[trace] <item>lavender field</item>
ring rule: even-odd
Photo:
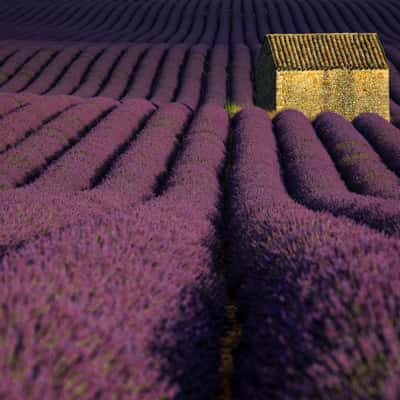
[[[290,400],[400,400],[400,119],[400,7],[396,0],[179,0],[1,0],[0,5],[0,400],[265,400],[269,399]],[[322,112],[311,122],[298,110],[286,109],[272,118],[254,104],[255,68],[263,37],[268,33],[309,33],[313,32],[378,32],[390,69],[390,122],[373,113],[363,113],[350,122],[334,112]]]

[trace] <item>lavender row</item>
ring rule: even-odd
[[[27,137],[32,134],[42,126],[44,122],[55,117],[64,110],[72,106],[81,102],[79,98],[72,96],[48,96],[41,99],[37,96],[33,98],[27,106],[19,109],[14,112],[7,115],[0,120],[0,129],[2,133],[0,137],[0,154],[4,153],[9,147],[14,147]],[[0,98],[0,101],[6,110],[11,98],[15,102],[18,97],[10,98],[10,94]],[[23,96],[18,96],[19,101],[23,102]]]
[[[287,193],[280,174],[278,151],[271,122],[261,109],[253,108],[242,111],[234,117],[233,161],[228,180],[228,263],[228,283],[235,292],[242,326],[241,341],[235,353],[234,398],[262,399],[266,397],[292,399],[323,398],[371,398],[394,399],[398,387],[397,376],[398,362],[394,356],[400,343],[396,334],[397,328],[394,324],[400,299],[394,278],[400,249],[399,242],[342,218],[336,218],[325,213],[310,211],[292,200]],[[391,300],[389,304],[384,299],[389,292]]]
[[[277,148],[275,140],[271,133],[272,125],[265,112],[260,109],[254,107],[242,111],[237,114],[232,122],[233,128],[233,147],[231,151],[231,164],[226,187],[228,226],[229,233],[228,238],[229,242],[228,251],[229,267],[227,271],[228,282],[232,290],[237,289],[247,271],[246,267],[247,263],[246,259],[251,253],[245,248],[258,239],[261,232],[259,228],[260,223],[265,217],[268,210],[272,210],[280,205],[294,207],[294,202],[289,198],[282,180],[279,163],[277,157]]]
[[[375,2],[367,1],[367,4],[370,10],[375,14],[380,16],[380,22],[384,22],[385,26],[391,30],[394,35],[400,35],[400,31],[397,25],[397,19],[400,15],[399,11],[394,3],[390,1],[385,4],[376,4]],[[374,15],[370,16],[373,20]]]
[[[211,219],[218,214],[218,206],[220,195],[219,177],[221,173],[225,157],[225,146],[229,129],[229,118],[226,111],[221,107],[210,105],[204,105],[199,110],[189,128],[188,132],[183,141],[182,146],[183,150],[178,156],[172,170],[167,179],[164,196],[175,201],[185,200],[191,207],[191,213],[195,212],[201,215],[206,215]]]
[[[353,120],[353,124],[356,128],[365,138],[371,145],[388,167],[389,168],[400,177],[400,130],[377,114],[368,113],[361,114]]]
[[[397,119],[396,116],[398,114],[397,110],[400,103],[400,78],[399,74],[400,62],[400,55],[398,49],[389,45],[385,45],[385,52],[388,58],[390,85],[390,97],[395,103],[391,108],[392,119]]]
[[[119,58],[126,48],[126,44],[122,44],[120,45],[115,45],[105,50],[105,51],[96,61],[86,78],[83,82],[79,82],[79,86],[78,86],[70,92],[76,96],[87,98],[94,97],[100,90],[102,84],[106,79],[115,60]]]
[[[34,99],[38,97],[38,96],[34,94],[28,93],[21,95],[8,94],[0,93],[0,117],[3,118],[9,114],[29,105]]]
[[[148,32],[151,31],[156,23],[158,15],[163,12],[164,9],[167,8],[169,1],[162,3],[158,2],[154,2],[150,8],[146,11],[145,17],[142,21],[138,29],[133,32],[128,36],[128,40],[132,41],[136,41],[143,42],[140,38]]]
[[[306,3],[302,3],[298,8],[301,12],[305,22],[306,22],[308,30],[310,33],[335,31],[335,29],[332,25],[332,22],[328,19],[323,20],[320,15],[316,13],[317,8],[314,8],[310,1]]]
[[[216,38],[215,44],[219,45],[224,44],[226,45],[230,43],[230,35],[231,23],[230,18],[226,18],[227,15],[230,15],[230,2],[228,1],[222,1],[220,15],[218,32]]]
[[[146,5],[140,4],[136,4],[131,8],[127,9],[125,8],[124,12],[117,22],[113,26],[113,28],[106,32],[105,32],[100,25],[99,29],[87,35],[90,40],[95,41],[102,40],[113,41],[117,41],[123,37],[127,40],[126,35],[120,34],[128,31],[127,27],[131,27],[131,33],[132,31],[132,27],[138,27],[143,20],[146,14],[148,9],[152,6],[153,1],[149,1],[144,4]]]
[[[398,201],[373,197],[349,192],[334,165],[328,153],[316,135],[312,125],[301,112],[294,110],[285,110],[274,118],[274,130],[279,146],[285,177],[285,182],[291,196],[301,203],[315,210],[324,210],[336,215],[342,215],[390,235],[399,236],[400,230],[400,210]]]
[[[354,5],[349,4],[342,8],[342,15],[347,14],[350,22],[350,18],[355,26],[362,27],[364,31],[370,31],[378,27],[380,36],[385,42],[390,43],[394,43],[398,42],[399,37],[398,33],[392,31],[386,21],[386,18],[382,19],[378,13],[367,3],[363,6],[354,4]]]
[[[242,28],[244,35],[244,43],[251,47],[256,46],[260,44],[259,36],[261,36],[259,25],[259,21],[263,16],[262,10],[260,9],[260,5],[256,11],[255,7],[261,2],[255,1],[246,1],[242,3],[243,11],[242,22],[243,20]],[[265,35],[267,32],[264,27],[262,34]],[[261,15],[257,15],[258,12]]]
[[[16,75],[30,59],[34,58],[36,54],[40,52],[40,46],[33,46],[29,48],[22,49],[15,54],[4,63],[2,64],[0,72],[0,85],[4,85],[6,83]]]
[[[10,149],[0,155],[0,184],[2,189],[9,188],[22,184],[47,166],[50,162],[58,157],[72,143],[78,141],[87,131],[93,125],[99,122],[103,116],[118,104],[115,100],[98,97],[91,100],[86,103],[78,104],[69,108],[57,118],[41,126],[17,146]],[[72,101],[68,98],[63,100],[68,103]],[[65,103],[61,103],[58,109],[61,109]]]
[[[300,6],[297,2],[289,2],[291,3],[285,2],[283,3],[279,2],[279,4],[282,8],[281,12],[288,16],[292,20],[291,26],[298,32],[306,33],[310,33],[311,31],[310,27],[307,20],[305,16],[304,9],[303,5]]]
[[[178,398],[207,399],[215,397],[218,385],[219,343],[223,323],[224,287],[213,268],[212,253],[203,243],[202,233],[207,222],[194,216],[190,219],[182,218],[175,210],[186,205],[158,199],[148,204],[135,208],[129,213],[114,213],[71,226],[51,235],[39,238],[3,258],[0,267],[2,272],[1,287],[2,308],[1,337],[6,349],[0,356],[1,373],[0,396],[12,399],[21,399],[29,395],[30,399],[110,398],[133,399]]]
[[[390,59],[393,65],[398,71],[400,68],[400,52],[396,47],[388,45],[386,45],[384,49],[385,51],[386,56]]]
[[[371,10],[367,10],[368,6],[364,7],[357,7],[356,11],[350,7],[342,7],[337,3],[326,3],[324,6],[326,12],[332,19],[337,27],[341,31],[359,31],[364,32],[377,31],[382,39],[385,43],[392,43],[394,39],[396,42],[398,38],[392,38],[394,36],[384,31],[386,23],[376,21],[371,22],[376,15],[376,12],[371,12]],[[314,9],[318,9],[317,4]],[[365,11],[367,11],[367,15],[365,15]],[[324,23],[327,19],[329,18],[325,18]]]
[[[394,101],[391,98],[390,101],[390,111],[391,121],[393,125],[398,126],[399,126],[400,116],[400,105],[399,105]]]
[[[206,13],[203,3],[199,8],[197,3],[191,0],[186,3],[184,8],[171,2],[165,5],[160,2],[154,2],[150,4],[143,3],[129,8],[122,4],[109,3],[97,10],[91,5],[81,6],[81,10],[75,11],[76,15],[66,12],[62,13],[48,12],[48,21],[42,21],[44,26],[37,32],[30,32],[35,24],[31,24],[31,29],[29,29],[29,22],[25,21],[26,33],[14,29],[13,33],[21,38],[34,37],[39,39],[46,35],[59,38],[66,37],[76,40],[84,38],[90,40],[133,40],[137,41],[150,39],[160,42],[166,39],[166,35],[162,27],[179,25],[179,29],[175,28],[174,37],[169,36],[176,43],[186,39],[192,33],[197,37],[195,41],[200,40],[202,28],[202,18],[197,18],[198,14]],[[132,17],[123,24],[119,23],[111,24],[111,20],[116,21],[117,8],[125,8],[125,14]],[[51,27],[47,27],[46,23],[56,24],[54,18],[63,16],[64,23],[58,18],[60,30],[56,33]],[[39,13],[37,12],[29,17],[36,19]],[[105,29],[106,25],[112,27],[111,31]],[[210,29],[215,30],[215,21]],[[65,19],[65,14],[72,14]],[[181,20],[186,22],[180,25]],[[224,15],[219,18],[224,19]]]
[[[169,43],[171,38],[173,37],[178,30],[180,25],[182,24],[182,18],[184,18],[186,8],[190,0],[185,0],[174,4],[176,5],[166,22],[166,25],[162,32],[157,35],[152,37],[151,40],[152,43]]]
[[[270,33],[286,33],[285,28],[284,28],[277,8],[274,1],[267,1],[269,2],[265,2],[268,19],[270,27]]]
[[[224,0],[220,0],[216,1],[210,1],[208,8],[203,14],[203,19],[204,19],[202,36],[199,37],[198,42],[203,43],[210,47],[214,45],[214,41],[218,32],[219,21],[221,14],[221,7]]]
[[[276,15],[279,19],[278,18],[280,25],[280,29],[283,29],[284,34],[285,33],[296,33],[297,30],[293,18],[288,11],[287,6],[287,2],[282,2],[274,0],[272,0],[271,3],[271,8],[275,8],[276,10]]]
[[[241,45],[234,45],[232,51],[232,55],[233,59],[232,64],[232,100],[234,104],[244,108],[249,107],[253,105],[253,95],[252,72],[251,54],[248,47]]]
[[[144,44],[142,45],[134,46],[129,48],[119,61],[112,72],[108,77],[108,80],[105,84],[104,88],[96,94],[105,97],[109,97],[117,99],[121,98],[130,79],[132,79],[132,72],[136,70],[135,66],[140,65],[140,61],[144,61],[148,51],[148,45]]]
[[[109,172],[96,188],[91,191],[96,193],[101,196],[105,193],[118,193],[121,198],[118,203],[129,204],[134,204],[152,197],[155,188],[157,184],[157,177],[164,173],[171,155],[174,149],[177,144],[178,136],[183,133],[185,125],[190,116],[190,111],[183,105],[176,103],[171,103],[161,107],[153,114],[135,140],[121,156],[116,161]]]
[[[95,7],[92,5],[85,5],[78,7],[75,6],[75,12],[71,12],[71,6],[68,10],[68,18],[60,28],[58,31],[54,32],[54,28],[51,26],[55,23],[53,21],[49,21],[46,27],[46,23],[38,24],[40,26],[44,25],[44,29],[33,33],[33,37],[38,39],[45,35],[54,37],[57,39],[61,39],[67,35],[70,40],[78,40],[82,38],[81,33],[85,31],[89,23],[96,23],[97,18],[102,12],[106,11],[107,7],[103,5],[100,9]],[[23,39],[31,32],[22,35]]]
[[[201,44],[192,47],[190,51],[187,65],[184,72],[177,96],[176,101],[185,104],[195,110],[199,104],[202,89],[203,77],[205,73],[205,65],[209,48],[206,46]]]
[[[125,15],[128,11],[126,5],[127,4],[122,4],[108,3],[108,9],[104,7],[101,14],[97,14],[97,24],[93,26],[89,26],[90,23],[94,21],[94,18],[90,18],[84,25],[80,30],[75,28],[76,24],[70,25],[76,33],[73,37],[76,41],[83,40],[93,40],[93,35],[97,33],[100,30],[104,33],[111,29],[111,25],[115,30],[117,27],[117,18],[121,18],[123,14],[122,15],[121,10]],[[81,18],[77,21],[79,21],[83,18]]]
[[[204,103],[208,103],[215,104],[219,106],[224,106],[227,98],[226,90],[227,90],[225,82],[227,82],[227,71],[229,54],[229,50],[227,46],[217,44],[212,48],[210,49],[211,55],[210,53],[209,69],[207,77],[207,87],[205,93]]]
[[[6,42],[2,41],[2,46],[0,49],[0,66],[1,66],[19,50],[14,46],[10,45]]]
[[[189,48],[185,45],[178,45],[171,48],[166,56],[165,62],[159,76],[159,80],[154,94],[151,98],[151,101],[158,105],[172,101],[176,90],[179,84],[179,77],[180,71],[182,71],[185,60],[189,53]]]
[[[324,29],[326,32],[326,30],[334,32],[338,31],[339,32],[347,32],[350,28],[344,23],[343,18],[338,18],[337,11],[335,15],[333,14],[336,10],[332,10],[330,4],[320,4],[315,1],[310,1],[310,5],[313,10],[314,14],[316,14]]]
[[[232,20],[231,18],[232,34],[232,42],[236,44],[241,44],[245,43],[244,35],[244,31],[242,23],[242,17],[241,8],[242,4],[241,0],[232,0],[231,6]]]
[[[164,4],[161,8],[161,12],[159,13],[156,21],[151,28],[147,33],[138,37],[135,36],[135,42],[153,42],[153,40],[170,33],[164,32],[172,28],[176,28],[176,26],[170,26],[172,16],[175,16],[175,20],[182,10],[183,5],[182,2],[171,2]],[[159,43],[164,41],[162,40],[156,40]]]
[[[44,234],[58,229],[66,225],[79,223],[103,213],[111,213],[119,208],[118,194],[104,193],[101,198],[88,192],[83,195],[78,192],[65,192],[59,193],[33,190],[29,185],[14,189],[0,190],[0,201],[2,205],[0,209],[0,219],[1,223],[0,236],[0,259],[9,250],[17,247],[38,234]]]
[[[70,94],[79,84],[81,80],[82,75],[84,71],[88,69],[90,65],[96,58],[100,57],[105,50],[103,45],[94,45],[89,47],[77,58],[73,62],[66,71],[62,71],[62,75],[59,76],[55,85],[54,86],[54,82],[51,87],[44,93],[53,95],[60,94]],[[29,85],[26,90],[30,90]]]
[[[317,135],[327,150],[335,164],[338,171],[350,190],[357,193],[386,198],[400,199],[400,180],[392,171],[388,170],[377,153],[373,149],[366,139],[355,129],[351,123],[338,114],[330,112],[323,112],[314,121],[313,125]]]
[[[29,85],[36,75],[40,74],[40,70],[44,69],[47,64],[58,54],[58,51],[55,51],[47,49],[43,49],[38,53],[19,69],[17,74],[13,76],[10,80],[1,85],[0,91],[5,92],[17,92]],[[2,73],[7,74],[6,69],[2,69]]]
[[[190,31],[185,38],[183,42],[189,46],[194,46],[199,43],[203,43],[201,39],[203,31],[203,28],[205,28],[208,21],[208,16],[209,12],[208,10],[212,1],[208,0],[198,3],[200,5],[196,9],[193,17],[191,26]]]
[[[113,159],[117,157],[124,147],[128,145],[141,126],[156,108],[147,100],[127,100],[117,107],[85,135],[82,139],[60,158],[49,166],[29,187],[39,191],[60,193],[78,191],[90,188],[93,181],[104,173],[105,167],[111,165]],[[145,154],[151,160],[152,154]]]
[[[33,93],[40,94],[46,92],[57,79],[62,76],[64,70],[68,65],[72,64],[77,57],[81,54],[85,47],[83,46],[73,46],[69,47],[65,47],[56,57],[40,74],[33,82],[29,82],[26,86],[23,87],[24,91],[26,89]]]
[[[99,215],[112,213],[118,210],[126,210],[129,203],[121,192],[105,190],[101,191],[91,190],[74,192],[64,191],[57,192],[49,190],[40,191],[30,184],[13,189],[0,190],[0,197],[1,202],[0,215],[1,226],[0,233],[0,259],[6,252],[19,247],[24,243],[39,235],[46,234],[56,231],[65,226],[82,223]]]
[[[382,5],[358,3],[360,4],[345,2],[323,3],[314,1],[300,4],[296,2],[291,2],[283,1],[276,4],[276,11],[272,5],[271,10],[274,14],[273,18],[281,23],[272,27],[275,32],[296,32],[300,33],[313,32],[330,32],[345,31],[366,32],[377,31],[385,44],[394,44],[398,42],[398,32],[393,30],[393,24],[388,20],[394,17],[385,9],[386,16],[382,17],[382,10],[377,10],[378,6],[383,9]]]
[[[396,67],[392,64],[390,60],[388,60],[389,72],[389,78],[390,86],[389,84],[390,95],[391,99],[393,99],[399,106],[400,104],[400,74]]]
[[[150,48],[148,53],[146,54],[146,58],[142,65],[142,68],[139,68],[134,78],[133,84],[131,87],[127,87],[122,95],[122,99],[137,98],[148,98],[151,94],[152,85],[158,69],[163,57],[168,50],[168,46],[164,44],[159,44],[161,45],[156,45]]]
[[[195,20],[199,17],[196,12],[203,2],[198,2],[191,0],[189,0],[185,7],[184,12],[181,17],[181,21],[180,22],[178,28],[172,37],[168,41],[169,44],[173,44],[184,43],[186,39],[190,33]]]

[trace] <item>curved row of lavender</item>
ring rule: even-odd
[[[313,122],[314,129],[317,135],[333,160],[335,165],[346,185],[351,191],[363,194],[391,199],[400,199],[400,178],[394,173],[388,169],[379,156],[364,137],[355,128],[351,123],[338,114],[331,112],[325,112],[318,115]],[[380,131],[380,139],[377,143],[385,143],[386,137]]]
[[[106,168],[113,168],[112,172],[108,174],[106,180],[109,186],[112,181],[116,189],[115,178],[119,174],[126,176],[129,171],[128,165],[140,168],[140,175],[148,173],[147,168],[131,157],[127,161],[120,160],[113,162],[124,151],[123,158],[127,159],[126,153],[141,150],[140,143],[143,139],[143,135],[147,136],[143,130],[139,133],[141,138],[137,138],[141,125],[146,123],[146,130],[154,129],[154,123],[149,123],[149,117],[155,112],[155,108],[150,102],[141,99],[124,101],[94,127],[60,158],[48,166],[45,172],[27,186],[39,191],[60,193],[65,192],[73,192],[88,189],[106,173]],[[165,110],[158,111],[156,115],[160,114],[171,113],[175,118],[170,122],[179,124],[179,114],[174,113],[175,109],[167,106]],[[129,186],[127,178],[124,183],[124,191],[131,196],[133,191]],[[153,152],[149,153],[147,148],[146,156],[154,163]],[[167,136],[163,140],[167,141],[169,132],[163,132]],[[68,123],[64,129],[69,129]],[[113,166],[118,163],[121,167]]]
[[[180,84],[179,91],[177,91],[176,101],[187,105],[192,109],[196,109],[201,101],[200,97],[203,93],[205,89],[205,85],[206,81],[205,76],[206,60],[210,51],[208,47],[204,45],[198,45],[191,47],[185,70]]]
[[[41,50],[36,49],[40,44],[26,46],[29,50],[24,49],[25,42],[19,44],[19,49],[14,46],[6,46],[0,60],[0,92],[10,93],[15,92],[51,95],[67,94],[85,98],[100,96],[123,100],[135,98],[144,98],[159,104],[175,101],[183,103],[195,109],[207,102],[223,106],[227,100],[227,72],[229,51],[227,47],[222,45],[211,47],[201,44],[190,47],[186,44],[169,47],[164,44],[152,46],[145,44],[132,46],[128,44],[83,44],[71,45],[52,50],[53,55],[45,64],[42,59],[42,54],[48,54],[45,44]],[[243,107],[253,105],[252,56],[246,45],[233,46],[232,81],[229,85],[235,103]],[[26,62],[26,53],[30,53],[31,58]]]
[[[328,152],[319,139],[311,122],[298,110],[285,110],[274,118],[274,130],[277,140],[283,168],[286,186],[291,196],[301,203],[314,210],[324,210],[336,215],[342,215],[390,235],[400,236],[400,206],[398,200],[377,198],[369,195],[362,195],[350,192],[335,166]],[[388,193],[398,193],[398,185],[390,189],[390,184],[396,178],[388,171],[383,168],[382,161],[375,159],[380,171],[386,171],[382,177],[389,182],[385,188],[385,181],[373,180],[372,175],[368,178],[361,161],[356,162],[357,168],[367,180],[368,187],[376,193],[379,186]],[[322,129],[328,126],[327,120],[337,121],[336,115],[323,113],[315,122],[316,127]],[[381,136],[380,141],[384,141],[384,137]]]
[[[6,124],[14,126],[14,130],[5,138],[4,145],[13,146],[0,155],[0,185],[2,189],[9,188],[28,183],[32,178],[46,168],[49,163],[64,153],[71,145],[82,137],[106,115],[117,106],[118,101],[112,99],[99,97],[90,99],[86,102],[74,104],[72,99],[67,96],[57,96],[57,102],[56,107],[48,107],[47,112],[54,115],[55,111],[59,111],[60,116],[44,123],[38,124],[38,120],[28,121],[33,123],[32,132],[22,135],[28,127],[21,124],[21,129],[12,121],[7,120]],[[42,121],[50,118],[35,113]],[[43,107],[43,103],[39,102],[40,106]],[[51,97],[50,101],[55,102]],[[63,110],[68,105],[67,109]]]
[[[111,166],[110,170],[95,172],[91,178],[91,188],[95,187],[90,192],[101,198],[108,193],[118,193],[121,204],[134,204],[152,197],[157,186],[157,180],[166,170],[171,156],[178,145],[178,140],[184,133],[192,113],[184,105],[177,103],[170,103],[160,107],[147,121],[135,140],[116,160]],[[100,181],[97,177],[100,172],[103,176]]]
[[[152,102],[158,105],[173,101],[176,90],[176,82],[179,81],[179,77],[181,66],[189,56],[189,48],[186,44],[181,44],[170,49],[165,56],[162,67],[159,69],[157,85],[153,89],[153,93],[151,98]]]
[[[371,145],[388,167],[400,177],[400,140],[399,129],[378,115],[371,113],[364,113],[361,114],[353,120],[353,124]]]
[[[123,98],[150,98],[151,94],[151,89],[153,81],[160,63],[163,58],[165,54],[167,49],[167,45],[163,44],[156,44],[158,45],[151,46],[147,54],[146,61],[145,65],[143,63],[144,68],[139,69],[134,76],[134,80],[131,86],[126,88],[123,94],[122,93]]]
[[[234,399],[263,399],[267,397],[279,399],[359,399],[374,398],[395,400],[400,390],[398,378],[400,366],[396,355],[400,345],[397,320],[400,301],[398,286],[400,242],[343,218],[334,217],[326,213],[311,211],[292,200],[286,190],[280,170],[277,145],[271,121],[262,109],[250,108],[238,113],[234,119],[232,164],[228,184],[228,255],[229,265],[227,269],[228,283],[235,295],[242,327],[240,344],[235,353]]]
[[[177,201],[182,198],[186,200],[189,212],[187,216],[191,218],[191,207],[202,212],[213,221],[217,222],[215,219],[218,213],[218,209],[221,196],[219,178],[222,172],[223,162],[225,155],[225,144],[227,140],[229,128],[229,118],[226,111],[221,107],[210,105],[204,105],[190,126],[188,134],[182,140],[182,150],[178,152],[176,162],[173,169],[166,177],[165,191],[165,196]]]
[[[0,395],[11,400],[21,399],[29,395],[30,399],[105,398],[137,399],[174,398],[208,399],[215,397],[218,389],[219,345],[223,324],[225,297],[224,285],[217,273],[215,252],[219,247],[214,225],[219,217],[218,205],[220,194],[218,177],[225,157],[225,146],[229,125],[227,113],[221,108],[206,105],[195,116],[168,177],[161,196],[135,207],[98,215],[90,220],[81,221],[38,237],[16,250],[11,251],[0,261],[2,298],[1,339],[8,351],[1,354]]]
[[[0,93],[0,118],[2,119],[7,117],[14,112],[21,110],[21,109],[30,105],[32,101],[39,98],[39,96],[34,94],[29,93],[21,94],[8,94]]]
[[[0,129],[1,133],[0,140],[0,155],[16,147],[20,143],[35,132],[39,130],[41,126],[56,118],[61,114],[75,105],[80,103],[81,99],[77,97],[61,95],[59,96],[47,96],[39,99],[39,96],[24,107],[18,109],[14,109],[14,112],[10,112],[6,115],[3,114],[0,123]],[[7,106],[13,98],[5,95],[0,101],[3,107]],[[18,96],[18,100],[22,102],[25,96]]]

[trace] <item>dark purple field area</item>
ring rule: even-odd
[[[400,400],[400,4],[395,0],[187,0],[1,0],[0,5],[0,400],[369,400]],[[373,113],[363,113],[350,122],[334,112],[322,112],[311,122],[298,110],[283,110],[272,119],[253,103],[255,67],[265,33],[310,33],[314,32],[377,32],[384,47],[390,70],[390,122]]]

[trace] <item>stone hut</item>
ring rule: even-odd
[[[318,33],[314,34],[266,34],[256,68],[256,104],[270,112],[274,113],[287,108],[293,108],[301,111],[311,120],[321,111],[335,111],[350,121],[361,112],[375,112],[390,121],[389,96],[389,70],[383,48],[376,33]]]

